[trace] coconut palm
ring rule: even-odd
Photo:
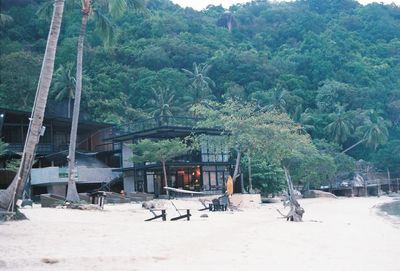
[[[362,126],[358,127],[356,130],[357,133],[362,134],[362,138],[354,144],[343,151],[342,154],[352,149],[363,142],[367,146],[372,147],[375,151],[378,146],[387,142],[389,134],[388,130],[388,126],[390,126],[390,123],[380,116],[373,110],[367,112],[365,120]]]
[[[215,97],[212,94],[211,87],[215,87],[214,81],[209,77],[207,75],[211,67],[210,65],[204,63],[198,65],[195,63],[193,63],[193,72],[186,69],[181,70],[188,76],[191,83],[190,89],[189,91],[189,95],[187,95],[183,98],[185,106],[190,106],[198,104],[206,100],[211,100]]]
[[[55,101],[60,101],[66,99],[68,99],[68,118],[72,117],[71,116],[70,112],[71,108],[71,100],[74,99],[75,95],[75,91],[76,83],[75,77],[72,76],[72,63],[69,63],[64,66],[65,65],[60,65],[60,66],[55,73],[54,76],[53,83],[54,81],[53,87],[55,94],[56,92]]]
[[[9,23],[13,21],[13,18],[10,16],[3,13],[0,13],[0,26],[4,26]]]
[[[96,1],[86,0],[82,0],[81,3],[82,19],[78,42],[77,57],[76,82],[74,106],[69,148],[68,163],[69,170],[68,187],[66,200],[73,202],[79,201],[79,196],[76,187],[76,179],[75,156],[77,133],[80,105],[82,86],[83,47],[86,28],[90,14],[94,17],[98,31],[102,35],[108,45],[113,40],[114,28],[109,19],[104,15],[103,11],[109,11],[111,15],[118,16],[122,14],[129,7],[140,9],[144,9],[144,2],[140,0],[100,0]]]
[[[20,166],[17,173],[10,186],[5,190],[0,192],[0,208],[11,210],[13,210],[15,201],[22,196],[22,192],[29,172],[31,168],[34,158],[36,146],[39,141],[48,95],[53,73],[56,50],[62,19],[64,8],[64,0],[54,0],[54,6],[52,18],[43,61],[38,84],[35,101],[33,107],[30,123],[21,160]]]
[[[152,88],[152,92],[153,96],[148,102],[150,113],[158,122],[159,125],[165,123],[169,117],[173,116],[179,109],[175,104],[176,100],[174,94],[167,88],[158,87],[157,89]]]
[[[352,132],[353,130],[352,118],[350,113],[345,111],[343,106],[338,106],[336,112],[329,114],[329,118],[333,121],[327,125],[326,129],[330,136],[333,140],[340,144],[343,144],[348,138]]]

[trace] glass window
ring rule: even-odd
[[[216,172],[209,172],[210,174],[210,181],[211,189],[216,188],[217,188],[217,183]]]

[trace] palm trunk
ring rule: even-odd
[[[252,179],[251,164],[251,153],[249,150],[248,155],[248,166],[249,182],[249,193],[252,193],[253,188],[252,187]]]
[[[161,161],[162,163],[163,168],[164,180],[164,187],[168,187],[167,178],[166,167],[165,163],[166,165],[166,161]],[[169,194],[168,190],[166,190],[166,194],[168,195]]]
[[[88,17],[88,13],[84,12],[82,18],[81,28],[78,41],[77,62],[76,83],[74,104],[71,131],[70,135],[69,156],[69,170],[68,187],[66,200],[71,202],[75,202],[79,201],[79,197],[76,186],[76,182],[77,178],[76,174],[75,159],[76,144],[79,116],[80,106],[82,87],[82,72],[83,52],[83,48],[84,38]]]
[[[19,169],[17,174],[8,188],[4,191],[0,191],[0,208],[11,210],[16,200],[22,196],[22,192],[34,159],[35,151],[37,145],[39,141],[49,89],[51,83],[54,67],[54,63],[58,39],[61,25],[64,6],[64,0],[54,0],[54,7],[50,29],[40,75],[34,104],[32,111],[31,119],[27,135]]]
[[[233,182],[234,184],[236,180],[239,175],[238,173],[239,171],[240,161],[241,157],[241,153],[239,149],[237,149],[237,154],[235,166],[233,177],[232,180],[233,178]]]
[[[69,97],[68,100],[68,112],[67,110],[68,114],[68,118],[72,117],[71,116],[70,112],[71,110],[71,97]]]
[[[348,151],[352,149],[358,145],[364,142],[366,140],[364,139],[363,139],[359,141],[343,151],[342,152],[342,153],[346,153]]]

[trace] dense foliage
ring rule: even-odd
[[[150,0],[147,5],[149,12],[141,13],[131,11],[115,21],[116,30],[113,44],[105,46],[92,24],[88,24],[83,66],[83,96],[81,112],[90,119],[104,122],[121,123],[155,114],[159,116],[187,114],[189,107],[205,100],[221,101],[234,97],[244,101],[252,101],[262,108],[279,112],[285,112],[311,136],[321,155],[318,159],[309,162],[315,169],[323,161],[327,161],[335,167],[322,170],[331,178],[332,172],[345,171],[349,157],[371,161],[382,170],[389,168],[393,176],[400,176],[399,154],[400,128],[400,8],[394,5],[371,4],[363,6],[352,0],[328,0],[324,1],[300,0],[289,3],[274,4],[264,1],[257,1],[247,4],[232,6],[229,14],[220,6],[210,6],[201,12],[181,8],[166,0]],[[2,23],[0,34],[1,59],[0,82],[0,106],[15,109],[31,110],[47,34],[49,19],[35,15],[45,0],[2,0],[1,13],[13,19]],[[56,62],[60,74],[75,74],[65,69],[73,69],[76,53],[81,14],[79,9],[70,9],[65,12]],[[72,95],[56,93],[67,90],[54,83],[52,100],[63,98],[67,104]],[[275,167],[259,161],[260,168]],[[313,171],[309,176],[322,173]]]

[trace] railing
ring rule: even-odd
[[[36,153],[41,154],[49,154],[55,152],[63,151],[64,150],[68,150],[68,145],[55,145],[48,143],[40,143],[37,145],[36,152]],[[23,152],[24,144],[20,143],[10,143],[7,148],[10,152],[19,153]]]
[[[104,144],[96,145],[95,147],[95,151],[112,151],[121,150],[121,143],[106,143]]]
[[[147,130],[156,128],[167,127],[185,127],[190,128],[195,127],[197,123],[200,119],[198,118],[189,117],[169,116],[163,116],[165,117],[152,118],[116,126],[114,126],[112,134],[115,136],[119,136],[128,134]]]

